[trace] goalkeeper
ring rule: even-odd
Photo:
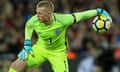
[[[94,16],[102,14],[103,15],[107,17],[109,14],[104,10],[100,8],[95,9],[82,12],[79,12],[71,14],[63,14],[53,13],[54,9],[54,6],[52,2],[48,1],[39,1],[36,7],[36,14],[29,19],[26,24],[25,29],[25,35],[24,46],[23,48],[18,55],[18,59],[13,62],[10,67],[8,72],[20,72],[24,71],[27,67],[40,66],[43,62],[48,61],[49,61],[51,65],[54,72],[69,72],[67,58],[67,53],[66,49],[68,48],[67,45],[67,37],[65,36],[66,32],[66,29],[73,24],[77,23],[77,22],[85,20],[93,17]],[[35,31],[37,33],[38,39],[36,43],[32,47],[32,40],[31,42],[32,32]]]

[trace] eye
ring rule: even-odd
[[[42,14],[39,12],[37,12],[37,14]]]

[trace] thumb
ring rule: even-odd
[[[31,50],[29,53],[34,57],[34,52]]]

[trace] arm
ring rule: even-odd
[[[108,18],[110,16],[108,12],[100,8],[96,8],[98,9],[89,10],[81,12],[79,12],[71,14],[64,14],[58,15],[59,17],[59,21],[64,24],[64,25],[69,26],[80,21],[83,21],[91,18],[97,15],[103,15]]]
[[[28,55],[28,53],[32,55],[33,57],[34,54],[31,46],[32,44],[31,38],[32,36],[33,29],[30,23],[29,24],[29,20],[26,24],[25,29],[25,35],[24,46],[22,50],[18,55],[18,56],[20,60],[24,60],[27,59]]]
[[[33,29],[30,23],[31,22],[27,22],[25,26],[25,40],[31,40],[32,35],[33,31]]]
[[[63,23],[65,26],[69,26],[78,22],[81,21],[91,18],[92,17],[97,15],[97,11],[96,10],[88,10],[88,11],[84,11],[84,12],[77,12],[77,13],[73,13],[73,14],[57,14],[56,18],[57,17],[57,19],[59,19],[60,22]],[[58,16],[58,17],[57,17]]]
[[[89,19],[90,18],[97,15],[97,10],[95,9],[96,10],[91,10],[80,12],[74,13],[74,14],[76,18],[76,22],[77,22]]]
[[[82,12],[74,13],[74,14],[76,18],[76,22],[82,21],[90,18],[97,15],[103,15],[107,18],[111,18],[109,14],[106,10],[99,8],[95,9]]]

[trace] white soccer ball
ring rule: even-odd
[[[96,16],[93,20],[92,24],[93,30],[100,34],[105,34],[111,27],[112,21],[111,17],[107,18],[106,17],[102,15],[97,15],[99,16]]]

